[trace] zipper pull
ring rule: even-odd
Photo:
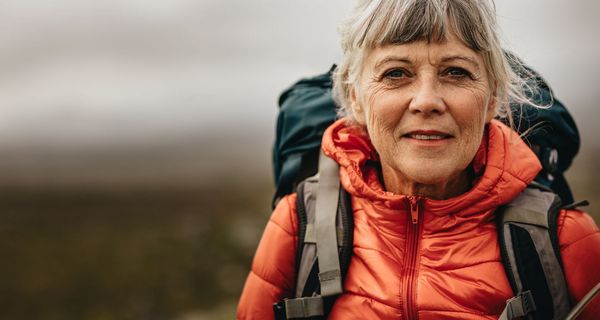
[[[418,223],[419,213],[419,202],[417,197],[412,196],[408,196],[410,207],[411,219],[413,224],[417,224]]]

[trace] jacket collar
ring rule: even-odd
[[[509,202],[519,194],[535,177],[541,168],[541,164],[533,152],[520,138],[517,133],[499,121],[493,119],[486,129],[486,133],[471,165],[475,178],[472,188],[461,195],[445,200],[421,199],[428,212],[438,215],[445,215],[452,213],[467,215],[490,210]],[[367,134],[361,127],[349,125],[343,119],[335,122],[324,133],[322,147],[326,155],[334,159],[340,166],[340,176],[342,184],[347,191],[354,196],[365,198],[374,204],[392,209],[406,208],[408,202],[406,196],[385,191],[380,181],[377,167],[378,158]]]

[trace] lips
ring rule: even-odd
[[[440,140],[447,139],[452,137],[453,136],[449,134],[444,132],[433,130],[416,130],[408,133],[402,136],[418,140]]]
[[[426,135],[417,134],[413,135],[409,135],[409,137],[414,139],[421,140],[440,140],[445,138],[444,136],[440,135]]]

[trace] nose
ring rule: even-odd
[[[413,97],[409,105],[410,112],[415,113],[421,113],[428,116],[432,114],[443,114],[446,110],[446,106],[438,85],[435,80],[427,79],[422,79],[415,84],[416,86]]]

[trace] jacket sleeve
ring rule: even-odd
[[[297,239],[296,194],[285,197],[279,202],[267,224],[254,257],[251,270],[246,280],[239,303],[236,318],[246,320],[254,319],[261,320],[274,318],[272,305],[286,297],[291,297],[295,286],[294,282],[295,276],[295,262]]]
[[[573,306],[600,281],[600,233],[598,228],[593,219],[586,213],[576,210],[566,210],[561,213],[558,223],[558,230],[560,249],[568,288],[571,300]],[[600,313],[600,297],[596,296],[581,315],[577,318],[578,320],[589,319],[596,319]]]

